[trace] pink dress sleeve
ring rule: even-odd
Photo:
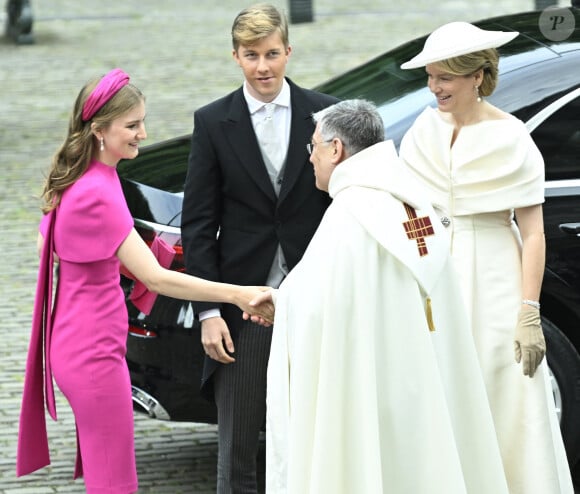
[[[133,220],[123,195],[121,186],[114,168],[106,169],[104,164],[100,167],[91,169],[79,180],[64,193],[59,207],[55,229],[55,250],[61,259],[72,262],[92,262],[106,259],[115,255],[119,247],[133,227]]]

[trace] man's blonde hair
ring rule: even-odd
[[[286,16],[271,4],[261,3],[249,7],[243,10],[238,14],[233,23],[231,32],[233,48],[236,52],[240,46],[250,46],[277,31],[279,32],[285,47],[289,46],[288,29],[288,25]]]

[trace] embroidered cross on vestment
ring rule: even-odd
[[[422,257],[428,254],[428,250],[426,244],[425,237],[434,235],[434,230],[430,219],[428,216],[418,217],[414,208],[404,202],[404,206],[409,219],[408,221],[402,222],[408,237],[411,240],[416,240],[419,254]]]

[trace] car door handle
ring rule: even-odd
[[[572,234],[578,236],[580,236],[580,222],[576,222],[578,223],[568,223],[560,224],[559,227],[564,233]]]

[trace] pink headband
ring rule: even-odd
[[[83,107],[82,115],[82,119],[85,123],[90,120],[121,88],[129,83],[129,76],[119,68],[116,68],[107,73],[98,83],[87,99]]]

